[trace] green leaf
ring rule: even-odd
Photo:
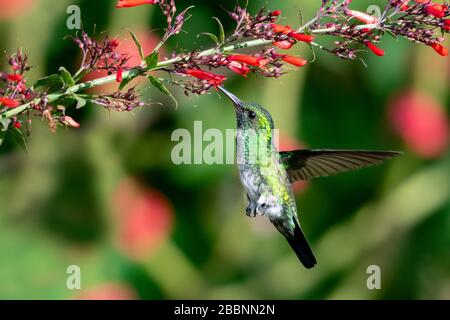
[[[65,82],[62,77],[56,74],[54,74],[47,77],[39,79],[33,86],[33,89],[41,88],[45,91],[55,92],[61,89],[65,86]]]
[[[386,30],[385,29],[386,33],[394,38],[398,38],[396,37],[398,36],[391,31],[387,29]]]
[[[6,133],[6,132],[0,130],[0,146],[1,146],[4,140]]]
[[[9,126],[11,122],[11,119],[7,118],[1,118],[0,121],[0,131],[6,132],[7,131]]]
[[[143,50],[142,46],[139,41],[135,34],[131,31],[129,31],[135,43],[137,48],[138,48],[139,54],[142,60],[144,61],[144,59],[145,59]]]
[[[149,75],[147,76],[151,84],[163,93],[167,95],[170,95],[170,92],[156,77]]]
[[[220,44],[219,40],[217,36],[211,33],[205,32],[201,33],[197,36],[197,37],[201,35],[204,35],[209,37],[214,42],[218,45]]]
[[[150,69],[152,69],[156,67],[158,62],[159,57],[158,52],[153,52],[144,59],[145,61],[147,70]]]
[[[86,107],[87,101],[87,100],[81,97],[77,96],[75,96],[76,102],[77,100],[76,109],[80,109],[84,107],[85,105]]]
[[[64,67],[60,67],[59,69],[60,75],[61,77],[64,81],[69,87],[75,85],[75,81],[72,76],[70,72],[65,68]]]
[[[22,131],[16,128],[9,128],[11,129],[7,131],[14,137],[16,141],[23,150],[28,154],[28,149],[25,138]]]
[[[11,122],[11,119],[0,119],[0,147],[5,139],[6,133]]]
[[[224,28],[221,22],[217,17],[213,17],[213,19],[217,21],[219,28],[219,38],[220,44],[223,44],[225,41],[225,33]]]
[[[178,107],[178,103],[174,96],[171,93],[158,78],[154,77],[155,76],[148,75],[147,77],[152,85],[162,92],[163,93],[169,96],[174,101],[176,109]]]

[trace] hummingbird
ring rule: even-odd
[[[245,214],[250,217],[265,216],[286,239],[302,264],[308,269],[314,267],[317,263],[315,256],[301,228],[297,215],[297,208],[291,185],[295,181],[327,176],[368,166],[375,165],[401,154],[401,152],[391,151],[341,150],[321,149],[311,150],[305,149],[279,152],[274,143],[274,123],[270,114],[265,108],[255,102],[244,102],[222,87],[217,87],[230,99],[234,106],[237,120],[236,149],[236,156],[240,180],[246,192],[248,203]],[[255,149],[264,150],[263,157],[258,157],[258,161],[249,161],[249,156]]]

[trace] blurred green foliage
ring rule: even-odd
[[[34,121],[28,157],[9,138],[0,150],[0,298],[22,298],[67,299],[79,297],[112,282],[129,289],[131,296],[144,299],[182,298],[371,299],[425,298],[430,299],[450,298],[450,257],[449,154],[430,160],[424,160],[410,152],[389,126],[387,104],[393,94],[405,88],[420,88],[448,107],[450,99],[448,87],[448,60],[437,57],[402,40],[389,39],[382,45],[387,53],[382,59],[367,55],[367,68],[358,61],[347,62],[317,51],[317,62],[279,79],[242,78],[230,76],[227,86],[244,100],[253,100],[268,107],[283,136],[313,148],[395,149],[406,151],[404,156],[378,167],[313,181],[297,195],[300,220],[318,258],[318,266],[312,270],[303,269],[284,241],[264,219],[248,219],[244,214],[245,200],[235,167],[231,165],[174,165],[170,159],[172,131],[177,128],[192,129],[194,120],[202,120],[204,128],[235,128],[234,113],[228,102],[214,94],[186,98],[181,90],[172,87],[181,105],[176,110],[172,101],[154,89],[142,88],[142,94],[147,101],[162,101],[163,105],[150,105],[132,113],[110,113],[100,107],[91,105],[70,114],[82,123],[82,129],[51,133],[43,122]],[[113,36],[125,33],[127,29],[152,32],[161,36],[164,19],[152,6],[120,10],[114,9],[114,0],[68,1],[35,0],[35,5],[21,15],[0,22],[0,48],[12,53],[18,45],[28,51],[33,68],[29,83],[64,66],[73,71],[79,58],[76,46],[66,36],[74,34],[65,27],[67,5],[76,3],[81,7],[84,29],[99,34],[106,30]],[[129,254],[121,244],[121,209],[117,202],[123,181],[138,181],[141,190],[159,190],[173,209],[173,227],[163,230],[168,234],[138,257]],[[202,32],[218,32],[213,16],[219,17],[228,31],[233,27],[222,6],[230,9],[231,3],[216,1],[179,1],[178,8],[196,5],[185,27],[186,32],[171,40],[165,50],[208,48],[211,44],[207,37],[195,37]],[[304,17],[312,17],[316,8],[315,2],[250,0],[249,7],[254,11],[267,4],[272,9],[281,9],[286,17],[285,23],[296,25],[300,8]],[[82,272],[82,291],[66,289],[66,268],[72,264],[80,265]],[[370,291],[366,286],[366,268],[374,263],[382,269],[382,289]],[[299,54],[312,58],[307,48],[296,48]],[[437,67],[429,69],[430,59]],[[371,3],[363,0],[361,8]],[[151,202],[146,209],[155,210]]]

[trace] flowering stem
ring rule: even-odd
[[[64,91],[62,91],[50,94],[47,97],[48,102],[53,102],[65,95],[75,94],[80,91],[91,88],[114,82],[116,81],[116,76],[115,74],[88,81],[71,86]],[[238,49],[254,47],[272,43],[272,40],[260,39],[254,39],[244,42],[230,45],[220,48],[214,47],[200,52],[198,56],[201,57],[212,55],[218,52],[232,52]],[[7,111],[1,114],[1,119],[10,118],[18,115],[39,102],[40,98],[34,100]],[[174,58],[158,62],[154,68],[147,70],[148,71],[155,71],[180,61],[184,58],[182,57],[176,57]],[[335,26],[330,28],[326,28],[311,30],[311,33],[316,34],[322,34],[336,31]],[[366,24],[364,25],[359,25],[355,27],[356,29],[371,28],[380,28],[379,24]],[[123,79],[127,79],[133,76],[132,71],[123,71]],[[312,23],[308,22],[300,29],[304,29],[304,27]],[[314,45],[318,46],[315,42]]]

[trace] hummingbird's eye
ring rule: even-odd
[[[250,119],[254,119],[256,117],[256,113],[252,111],[250,111],[248,112],[248,116]]]

